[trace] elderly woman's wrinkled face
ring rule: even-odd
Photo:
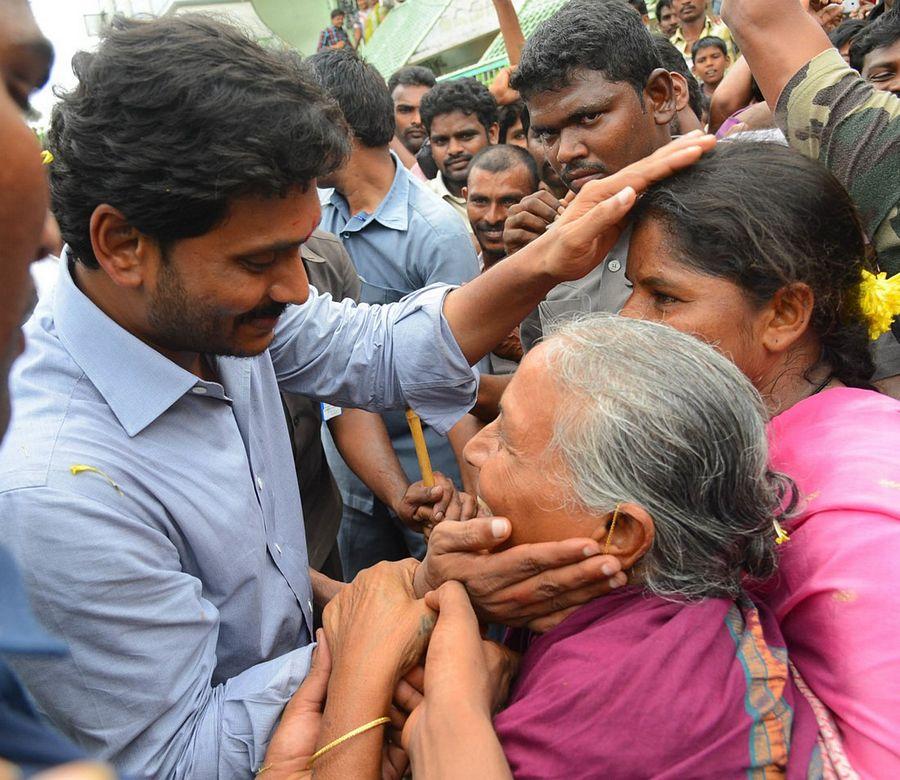
[[[703,274],[683,264],[673,246],[672,240],[659,222],[649,218],[635,228],[629,247],[627,277],[633,289],[620,314],[633,318],[663,322],[680,331],[694,335],[716,347],[733,361],[751,381],[766,374],[769,368],[765,349],[761,345],[765,322],[765,314],[753,307],[741,289],[729,280]]]
[[[553,364],[547,360],[547,345],[540,345],[527,354],[502,398],[500,416],[469,442],[464,452],[467,461],[479,470],[478,494],[493,515],[507,518],[513,527],[509,545],[560,540],[578,536],[588,537],[604,531],[604,518],[590,514],[572,501],[565,467],[559,454],[550,447],[556,410],[568,401],[553,377]]]

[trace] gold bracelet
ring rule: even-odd
[[[309,760],[306,768],[309,769],[313,766],[314,762],[327,752],[348,740],[365,732],[382,725],[390,722],[390,717],[383,716],[353,730],[329,743],[314,753]]]
[[[271,765],[265,765],[261,767],[255,772],[255,773],[254,777],[258,777],[271,768]]]

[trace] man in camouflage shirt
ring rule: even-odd
[[[808,157],[820,160],[844,184],[859,210],[868,235],[877,252],[880,267],[890,275],[900,272],[900,99],[888,92],[878,91],[850,68],[830,42],[814,16],[796,0],[726,0],[722,14],[739,44],[755,78],[791,146]],[[886,334],[875,344],[876,378],[883,391],[900,398],[900,319],[895,319],[892,333]]]

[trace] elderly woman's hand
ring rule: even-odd
[[[395,682],[419,660],[423,653],[434,624],[434,613],[414,594],[413,579],[418,563],[413,559],[396,562],[383,562],[362,572],[326,606],[323,618],[326,637],[332,654],[335,670],[347,663],[358,662],[367,665],[390,665]]]
[[[415,594],[422,595],[448,581],[457,580],[464,585],[479,616],[486,621],[512,626],[524,626],[540,632],[548,631],[581,605],[627,583],[618,558],[602,554],[601,545],[595,540],[585,538],[518,546],[500,552],[485,554],[507,541],[511,530],[509,521],[503,518],[475,518],[463,523],[439,523],[432,531],[425,559],[415,573]]]

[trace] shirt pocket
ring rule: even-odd
[[[360,302],[370,304],[387,304],[397,302],[403,297],[413,291],[410,290],[401,290],[389,287],[374,284],[369,282],[360,276],[361,288]]]
[[[590,296],[585,293],[575,286],[567,283],[561,283],[551,293],[552,297],[541,302],[538,307],[542,334],[544,338],[549,336],[554,324],[573,318],[582,313],[588,313],[594,310]]]

